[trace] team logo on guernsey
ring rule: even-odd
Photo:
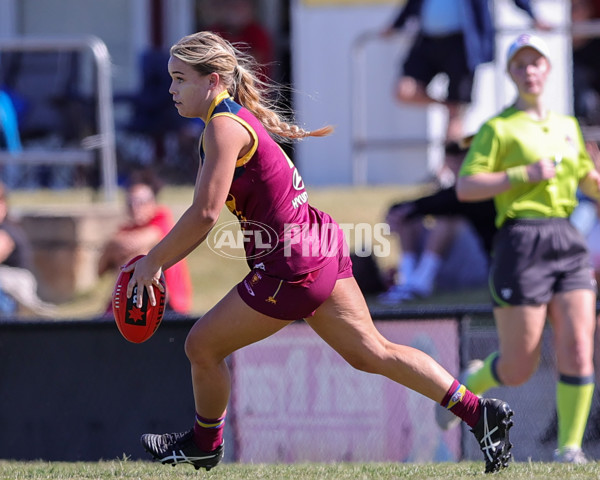
[[[253,288],[255,286],[259,283],[262,278],[262,274],[258,271],[254,271],[254,272],[250,278],[249,281],[245,279],[243,283],[245,287],[250,295],[255,296],[255,294]]]
[[[254,272],[254,273],[250,279],[250,284],[253,286],[257,284],[262,278],[262,275],[258,272]]]
[[[206,242],[211,251],[220,256],[232,259],[254,259],[263,257],[270,253],[279,243],[278,235],[274,229],[268,225],[259,222],[251,221],[247,221],[239,222],[234,220],[221,224],[213,229]],[[249,244],[253,249],[245,250]]]

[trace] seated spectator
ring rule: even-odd
[[[598,206],[596,200],[585,195],[578,189],[577,196],[578,204],[573,211],[570,217],[571,222],[584,237],[587,237],[596,223],[598,223]],[[594,163],[598,171],[600,171],[600,150],[596,141],[586,141],[586,149]]]
[[[390,224],[391,232],[399,236],[402,252],[398,266],[396,283],[386,292],[380,296],[379,300],[383,303],[393,304],[419,297],[426,297],[431,295],[436,277],[443,260],[456,236],[459,220],[450,218],[407,219],[405,214],[409,206],[405,204],[405,208],[396,208],[389,213],[386,221]],[[428,226],[429,221],[433,224]]]
[[[212,11],[215,15],[215,20],[212,25],[208,25],[205,29],[217,33],[230,42],[234,44],[242,43],[247,44],[247,53],[253,56],[262,67],[262,72],[267,78],[272,76],[271,68],[274,57],[274,49],[271,37],[266,28],[257,20],[255,10],[256,6],[254,0],[219,0],[214,3]]]
[[[21,152],[22,147],[18,125],[18,116],[16,108],[12,99],[8,92],[0,88],[0,133],[2,134],[0,137],[0,148],[5,149],[12,153],[16,153]]]
[[[42,316],[52,316],[55,306],[40,299],[37,292],[38,285],[32,267],[32,250],[29,240],[24,231],[17,222],[10,218],[8,204],[8,191],[0,181],[0,316],[7,316],[23,314],[30,314]]]
[[[600,285],[600,203],[593,199],[582,195],[578,205],[571,216],[571,221],[580,231],[586,238],[590,254],[590,258],[595,274],[596,280]],[[600,149],[595,141],[586,142],[586,148],[595,165],[597,170],[600,171]]]
[[[575,34],[572,39],[573,59],[573,77],[574,111],[575,115],[582,124],[594,125],[600,123],[600,54],[600,37],[581,36]],[[578,23],[582,23],[600,20],[600,0],[571,0],[571,19],[574,28]]]
[[[600,284],[600,205],[597,205],[597,214],[596,221],[592,228],[586,237],[591,258],[592,266],[594,269],[596,281],[599,286]]]
[[[411,299],[429,296],[437,284],[455,287],[473,286],[482,282],[487,275],[487,261],[489,257],[496,228],[494,224],[495,208],[492,200],[483,202],[463,203],[457,200],[454,184],[432,194],[418,199],[393,205],[388,212],[387,218],[391,231],[399,235],[402,253],[399,263],[396,284],[378,298],[380,302],[388,304],[396,304]],[[467,152],[466,145],[460,145],[455,142],[449,142],[445,147],[446,163],[455,175]],[[446,282],[442,276],[447,271],[452,280]]]
[[[98,274],[101,276],[108,272],[116,275],[120,267],[137,255],[145,254],[168,233],[175,223],[168,207],[156,203],[156,193],[151,184],[140,181],[135,181],[129,186],[126,196],[128,219],[107,243],[104,248],[99,261]],[[182,260],[164,272],[168,294],[166,309],[181,314],[190,314],[192,300],[191,281],[186,260]],[[109,304],[107,311],[111,308]]]
[[[0,150],[6,150],[12,154],[16,154],[22,152],[22,146],[19,128],[18,109],[10,93],[0,87]],[[1,173],[6,185],[11,188],[17,185],[20,170],[24,167],[14,164],[9,164],[0,167]]]
[[[0,51],[0,84],[12,101],[18,117],[18,128],[21,142],[24,150],[56,150],[66,148],[79,148],[83,139],[96,131],[95,104],[85,91],[82,69],[84,58],[77,49],[57,51]],[[94,169],[70,164],[45,164],[35,165],[18,163],[5,166],[3,180],[10,189],[43,187],[62,188],[72,186],[83,180],[92,180]]]

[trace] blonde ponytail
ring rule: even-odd
[[[333,126],[326,126],[313,131],[306,130],[287,118],[286,112],[277,104],[276,99],[280,89],[275,85],[264,80],[260,72],[260,67],[254,59],[213,32],[199,32],[183,38],[176,44],[171,47],[171,55],[191,65],[195,70],[204,75],[213,72],[218,73],[223,83],[231,96],[237,99],[239,103],[255,115],[269,133],[278,141],[287,142],[312,136],[318,138],[333,133]]]

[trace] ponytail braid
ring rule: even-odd
[[[240,81],[237,87],[236,94],[241,104],[255,115],[261,122],[267,131],[280,141],[284,141],[297,140],[311,136],[318,137],[328,135],[333,132],[333,127],[328,126],[312,131],[307,130],[299,126],[286,118],[284,111],[271,99],[275,96],[276,88],[259,79],[254,70],[239,64],[238,69],[240,73]]]
[[[197,71],[203,75],[212,72],[218,73],[229,94],[238,100],[240,104],[252,112],[274,138],[281,142],[289,142],[311,136],[320,137],[333,133],[333,126],[327,126],[311,131],[304,129],[286,118],[286,113],[275,101],[279,88],[275,85],[262,80],[260,73],[260,67],[254,59],[215,33],[209,32],[199,32],[187,36],[171,47],[170,54],[189,64]]]

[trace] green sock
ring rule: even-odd
[[[561,375],[557,384],[556,395],[556,401],[558,417],[558,446],[559,450],[565,447],[570,447],[581,448],[583,437],[591,406],[594,389],[594,376],[584,377],[577,377]]]
[[[464,380],[463,384],[473,393],[480,396],[482,394],[491,388],[499,386],[501,383],[497,377],[495,370],[495,363],[499,356],[498,352],[494,352],[485,359],[483,366],[479,369],[469,374]]]

